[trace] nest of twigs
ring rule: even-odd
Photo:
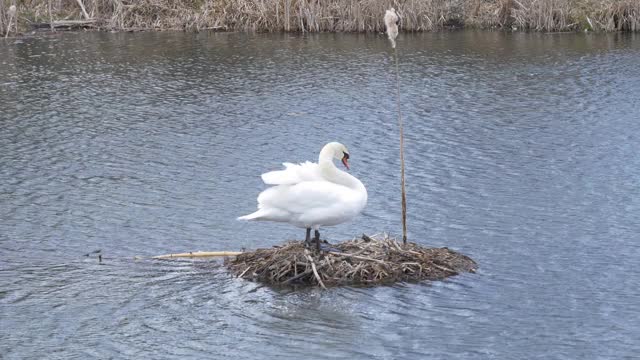
[[[271,248],[245,252],[226,261],[226,266],[239,277],[272,285],[295,285],[318,286],[365,285],[388,284],[398,282],[413,282],[425,280],[440,280],[464,272],[475,272],[477,265],[471,258],[446,248],[429,248],[413,243],[402,244],[385,234],[371,237],[364,235],[362,237],[336,244],[325,244],[330,250],[317,253],[312,249],[307,249],[302,241],[293,241]]]

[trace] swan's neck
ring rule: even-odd
[[[366,194],[366,189],[360,180],[344,171],[341,170],[336,167],[333,161],[334,157],[334,149],[326,145],[321,151],[319,155],[319,160],[318,162],[321,174],[327,180],[334,183],[345,186],[353,190]]]
[[[319,156],[318,163],[320,164],[328,162],[332,164],[333,156],[334,152],[333,148],[327,145],[322,148],[320,153]]]
[[[367,192],[365,187],[360,180],[344,171],[337,168],[333,162],[334,154],[333,150],[325,146],[320,153],[318,163],[322,177],[326,180],[350,188],[359,194],[363,208],[367,201]]]
[[[319,162],[320,171],[323,177],[328,181],[348,187],[352,189],[357,190],[361,187],[363,187],[363,185],[358,179],[344,171],[337,168],[333,162],[331,157],[328,159],[322,159],[322,156]]]

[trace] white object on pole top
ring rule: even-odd
[[[16,11],[16,7],[15,5],[11,5],[8,10],[8,14],[11,16],[15,15]]]
[[[395,40],[398,34],[398,26],[399,18],[394,8],[390,8],[390,9],[386,11],[384,18],[384,22],[386,26],[386,29],[388,37],[391,42],[393,48],[397,47],[396,46]]]

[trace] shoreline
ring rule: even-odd
[[[43,28],[55,30],[142,31],[179,31],[196,32],[207,31],[284,32],[384,32],[383,15],[390,4],[386,1],[330,0],[326,1],[298,0],[263,0],[259,2],[240,0],[197,0],[189,1],[167,0],[138,0],[127,4],[119,0],[63,0],[55,4],[42,0],[25,0],[13,8],[13,0],[0,0],[0,36],[13,36]],[[443,31],[454,29],[484,29],[508,31],[561,32],[640,32],[640,1],[634,0],[450,0],[438,3],[428,0],[398,3],[397,11],[401,15],[400,30],[404,32]]]

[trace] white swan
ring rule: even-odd
[[[284,163],[285,170],[269,172],[261,175],[265,184],[274,185],[258,195],[258,210],[251,214],[239,217],[238,220],[256,220],[284,222],[306,229],[306,243],[310,244],[310,231],[313,227],[317,249],[320,248],[319,226],[327,226],[336,225],[350,220],[360,213],[367,203],[367,192],[362,182],[353,176],[337,168],[333,162],[334,158],[341,159],[344,166],[348,169],[349,152],[345,146],[337,142],[332,142],[325,145],[319,155],[318,163],[307,162],[299,164]]]

